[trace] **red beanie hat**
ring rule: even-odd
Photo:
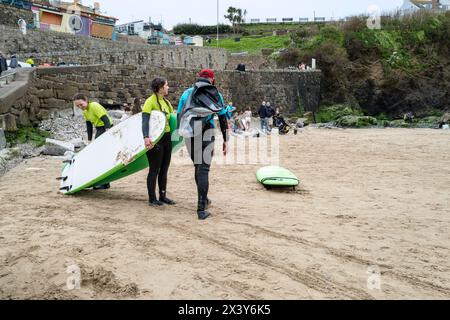
[[[199,77],[204,78],[209,78],[214,80],[215,79],[215,75],[213,70],[209,69],[205,69],[201,71],[200,72],[198,75]]]

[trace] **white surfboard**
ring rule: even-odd
[[[61,193],[66,194],[74,194],[85,189],[96,186],[105,181],[120,176],[120,170],[126,170],[126,167],[135,162],[141,157],[145,157],[146,150],[142,133],[142,114],[140,113],[115,126],[95,140],[73,158],[66,161],[59,180],[61,180],[60,189]],[[164,133],[166,124],[166,117],[164,113],[157,111],[152,111],[150,119],[150,139],[155,144],[160,140]],[[143,167],[148,166],[148,162],[145,158],[146,163],[139,166],[139,168],[134,168],[134,173]]]

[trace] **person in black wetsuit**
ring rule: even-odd
[[[174,205],[176,203],[167,197],[167,178],[171,160],[172,151],[171,130],[169,122],[170,116],[174,111],[172,105],[165,97],[169,92],[169,88],[167,80],[163,78],[155,78],[152,82],[151,86],[154,93],[151,97],[147,99],[142,110],[142,125],[143,135],[147,152],[147,157],[149,164],[149,173],[147,179],[147,186],[149,198],[149,204],[152,206]],[[149,139],[149,120],[153,111],[159,111],[164,113],[167,119],[164,134],[160,141],[156,144]],[[158,179],[159,193],[160,194],[159,201],[156,197],[156,183]]]
[[[201,123],[202,130],[201,135],[186,140],[186,145],[191,158],[194,164],[195,170],[195,180],[197,185],[198,199],[198,205],[197,212],[199,220],[205,220],[211,215],[207,210],[211,203],[208,197],[209,185],[209,174],[213,156],[215,139],[214,132],[215,127],[214,114],[202,119],[197,119],[196,123]],[[218,113],[221,131],[223,138],[223,154],[226,156],[228,152],[229,128],[227,116],[227,110],[222,95],[214,88],[219,97],[217,103],[222,105],[222,110]],[[213,70],[205,69],[199,73],[197,82],[202,82],[214,85],[215,81],[215,75]],[[191,95],[195,91],[193,86],[183,93],[178,106],[178,114],[181,115],[184,108]]]

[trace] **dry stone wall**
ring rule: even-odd
[[[1,107],[0,118],[0,127],[3,121],[8,124],[5,129],[9,131],[18,125],[24,125],[49,118],[57,112],[65,109],[72,108],[72,97],[77,93],[82,93],[110,108],[120,106],[124,103],[132,103],[136,97],[143,101],[152,94],[150,87],[151,80],[158,75],[167,78],[171,87],[169,99],[175,107],[182,93],[194,83],[198,69],[170,68],[164,68],[151,66],[123,65],[93,65],[76,67],[59,67],[34,70],[30,78],[26,93],[22,98]],[[255,71],[242,73],[237,71],[217,71],[217,85],[223,94],[226,101],[232,101],[240,110],[250,108],[256,113],[262,101],[270,101],[274,107],[281,107],[291,113],[295,113],[302,105],[304,110],[316,110],[319,103],[321,72],[280,71]]]

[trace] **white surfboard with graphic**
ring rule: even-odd
[[[142,112],[115,126],[94,141],[71,159],[66,161],[59,180],[61,180],[60,191],[64,194],[74,194],[85,189],[111,182],[119,179],[144,169],[148,166],[148,161],[146,157],[146,150],[142,133]],[[152,111],[150,119],[150,139],[155,144],[160,140],[164,133],[166,124],[166,117],[164,113],[157,111]]]

